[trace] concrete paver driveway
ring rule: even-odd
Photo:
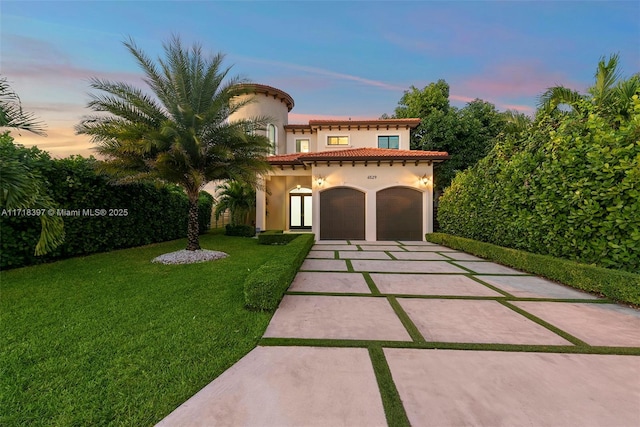
[[[640,312],[549,281],[454,250],[425,242],[360,242],[334,241],[316,243],[273,317],[259,346],[158,424],[164,426],[381,426],[389,424],[423,426],[640,426]]]

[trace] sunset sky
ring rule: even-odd
[[[40,147],[57,157],[72,154],[90,155],[91,143],[84,137],[76,136],[73,129],[83,115],[91,113],[86,107],[89,92],[88,79],[93,76],[128,82],[144,87],[138,67],[121,42],[130,36],[145,51],[155,57],[162,54],[162,43],[176,33],[187,44],[200,42],[205,52],[224,52],[233,73],[282,89],[294,98],[296,105],[290,115],[290,123],[302,123],[311,118],[376,118],[385,113],[392,113],[402,95],[412,84],[419,88],[443,78],[451,85],[451,103],[459,108],[476,97],[494,103],[499,110],[514,109],[531,114],[535,109],[537,96],[548,87],[561,84],[582,92],[591,85],[599,57],[619,52],[624,77],[640,71],[640,1],[533,1],[529,2],[451,1],[442,2],[422,1],[277,2],[265,1],[22,1],[2,0],[0,4],[0,75],[7,77],[12,88],[21,96],[24,109],[34,113],[47,124],[47,138],[13,132],[17,142]]]

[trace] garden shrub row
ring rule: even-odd
[[[248,309],[269,311],[275,310],[289,287],[299,268],[316,240],[313,234],[300,234],[292,241],[278,249],[278,254],[250,274],[245,281],[244,286],[245,305]]]
[[[507,247],[569,259],[588,264],[634,272],[640,272],[640,100],[635,96],[630,119],[617,123],[593,112],[585,116],[574,115],[544,116],[529,130],[520,134],[510,134],[499,139],[489,155],[471,168],[458,174],[439,201],[438,220],[442,232]]]
[[[254,237],[256,233],[255,227],[250,225],[237,225],[227,224],[225,227],[225,235],[229,236],[246,237]]]
[[[27,149],[4,139],[0,144],[0,155],[18,160],[27,166],[33,174],[40,178],[49,196],[57,203],[57,209],[68,211],[75,216],[64,216],[65,242],[49,254],[42,256],[34,256],[34,248],[40,234],[41,224],[38,217],[14,216],[4,215],[0,217],[0,269],[8,269],[93,253],[143,245],[185,237],[187,232],[188,200],[183,191],[176,187],[160,187],[147,183],[116,185],[109,182],[107,177],[95,172],[96,159],[77,156],[61,159],[51,159],[47,153],[35,148]],[[199,200],[200,218],[200,232],[209,230],[213,197],[206,193],[202,193]],[[93,216],[87,216],[88,210],[95,214],[97,209],[103,211]]]
[[[558,258],[518,250],[442,233],[430,233],[425,236],[428,241],[470,253],[529,273],[536,274],[578,289],[598,294],[617,301],[640,305],[640,275],[624,271],[608,269]]]
[[[284,234],[282,230],[266,230],[258,235],[258,240],[259,244],[266,245],[286,245],[297,237],[299,236],[299,234],[291,233]]]

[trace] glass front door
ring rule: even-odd
[[[312,225],[312,197],[310,189],[301,189],[303,188],[291,191],[290,196],[290,229],[310,229]]]

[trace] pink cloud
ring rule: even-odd
[[[562,85],[578,89],[584,85],[569,81],[563,72],[549,70],[539,62],[531,61],[530,62],[508,63],[488,67],[482,74],[462,81],[456,84],[456,87],[467,93],[475,93],[479,97],[535,97],[551,86]]]

